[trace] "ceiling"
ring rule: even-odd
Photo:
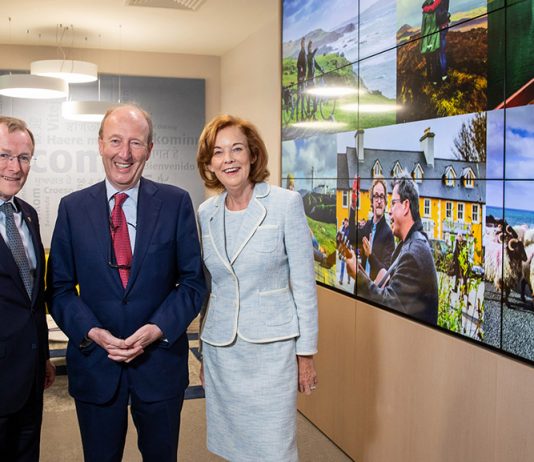
[[[68,48],[108,49],[222,56],[249,36],[277,18],[280,0],[196,0],[200,5],[196,11],[170,8],[135,6],[129,6],[128,3],[175,4],[181,2],[196,3],[189,0],[0,0],[0,44],[55,46],[69,58]]]

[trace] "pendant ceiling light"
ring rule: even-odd
[[[100,122],[103,118],[107,110],[114,103],[107,101],[70,101],[62,103],[62,115],[65,119],[77,121],[92,122]]]
[[[57,60],[42,60],[31,62],[31,74],[34,75],[44,76],[60,78],[69,83],[83,83],[97,81],[97,65],[89,62],[83,61],[63,59],[64,60],[59,59]]]
[[[60,98],[68,97],[68,86],[67,82],[61,79],[27,74],[9,74],[0,76],[0,94],[5,96],[21,98],[47,99]]]

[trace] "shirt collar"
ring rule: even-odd
[[[132,201],[135,206],[137,203],[140,181],[133,187],[126,190],[120,191],[113,186],[106,177],[105,183],[106,187],[106,193],[108,202],[110,202],[112,198],[116,193],[121,192],[125,192]]]
[[[14,213],[18,213],[20,211],[16,204],[14,200],[14,196],[13,196],[7,201],[3,201],[5,200],[0,199],[0,206],[4,204],[5,203],[10,203],[13,205],[14,209]]]

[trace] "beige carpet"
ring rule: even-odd
[[[83,460],[82,455],[81,442],[73,403],[66,390],[67,381],[66,377],[60,376],[50,392],[45,394],[45,409],[42,434],[41,455],[40,462],[74,462]],[[184,462],[202,462],[221,461],[224,460],[208,452],[205,445],[205,400],[201,399],[185,400],[182,415],[182,423],[179,450],[179,461]],[[303,416],[298,414],[298,443],[301,462],[317,462],[321,461],[346,462],[351,460],[333,444]],[[124,457],[124,462],[141,462],[141,457],[137,449],[135,428],[130,417]],[[262,462],[260,457],[257,462]]]
[[[41,445],[41,462],[77,462],[83,460],[80,437],[77,422],[74,403],[67,390],[67,376],[57,376],[55,384],[45,392],[44,414]],[[205,399],[189,399],[184,402],[182,414],[180,440],[178,457],[180,462],[207,462],[224,460],[206,451]],[[303,416],[298,414],[297,437],[301,462],[347,462],[351,460]],[[138,462],[142,460],[136,444],[136,431],[130,416],[123,462]],[[191,387],[201,384],[198,377],[200,363],[190,351],[189,361]],[[59,349],[67,347],[61,338],[56,342],[51,342],[51,349]],[[190,348],[198,347],[198,340],[190,340]],[[53,360],[59,366],[65,363],[63,358],[58,358]],[[261,462],[260,456],[257,462]]]
[[[46,402],[41,443],[41,462],[74,462],[83,461],[80,436],[74,405],[65,390],[67,381],[65,377],[59,377],[57,382],[54,386],[56,392],[46,393]],[[210,453],[206,448],[206,424],[204,419],[205,405],[205,399],[193,399],[184,401],[178,458],[181,462],[201,462],[222,461],[222,459]],[[301,462],[317,462],[321,461],[346,462],[351,460],[333,444],[303,416],[299,414],[298,419],[298,443]],[[137,450],[135,429],[130,417],[124,457],[124,462],[141,462],[141,456]]]

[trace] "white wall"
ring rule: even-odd
[[[280,145],[281,141],[280,132],[280,113],[281,95],[280,72],[280,42],[281,38],[280,27],[280,13],[276,19],[248,38],[221,58],[221,113],[227,113],[247,119],[257,126],[267,146],[269,157],[270,182],[274,184],[280,184]]]

